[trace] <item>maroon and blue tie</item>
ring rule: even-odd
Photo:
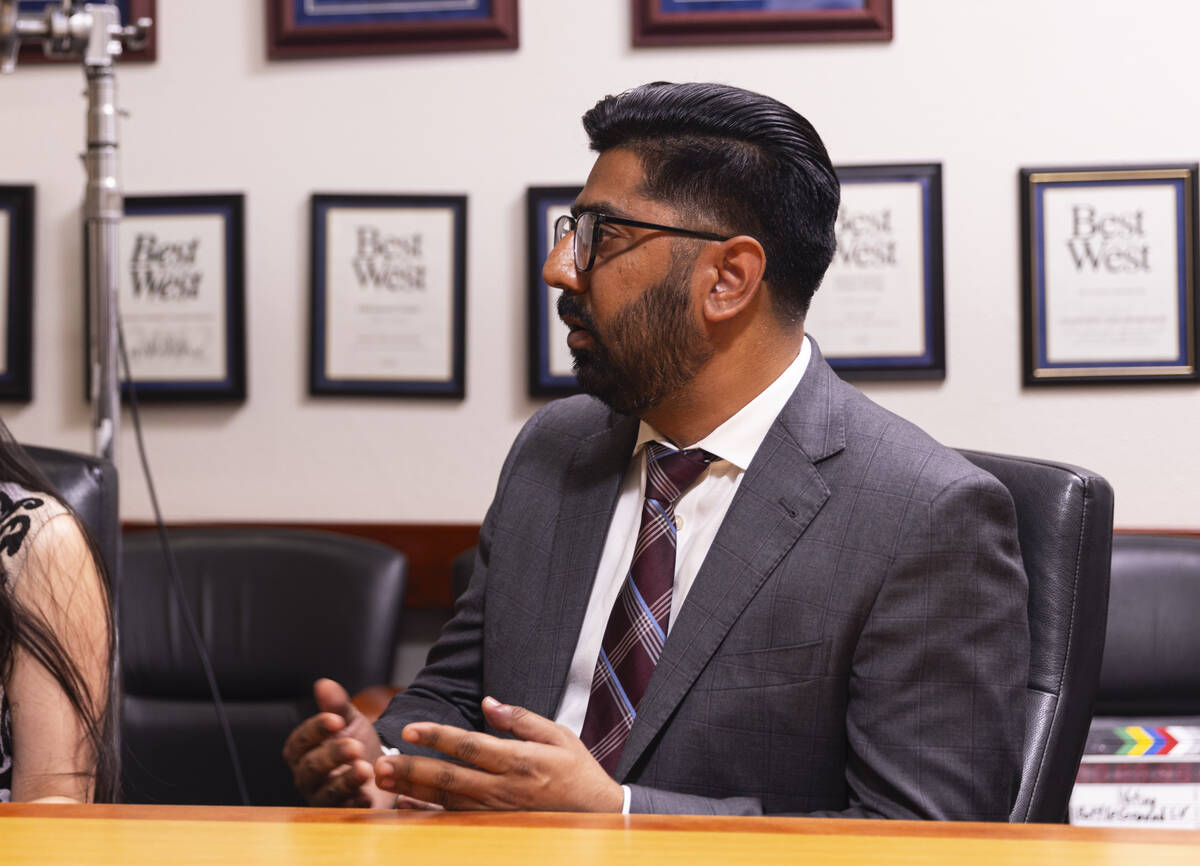
[[[594,757],[610,774],[614,772],[641,700],[662,651],[668,629],[674,579],[676,544],[675,503],[716,457],[700,449],[679,452],[654,441],[646,445],[646,490],[637,542],[631,566],[610,615],[597,661],[581,738]]]

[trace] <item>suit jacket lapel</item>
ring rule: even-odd
[[[545,589],[546,603],[541,621],[543,632],[534,643],[530,668],[530,700],[527,708],[552,719],[561,697],[569,667],[577,645],[584,615],[596,574],[612,514],[638,430],[638,419],[613,414],[613,425],[581,441],[565,478]]]
[[[845,447],[842,384],[814,346],[809,368],[754,457],[670,633],[616,768],[615,777],[622,780],[638,761],[675,710],[751,599],[821,508],[830,493],[815,464]]]

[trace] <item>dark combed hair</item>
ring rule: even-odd
[[[704,223],[697,228],[728,234],[753,235],[767,253],[765,279],[770,287],[775,311],[785,321],[802,321],[813,295],[833,257],[836,248],[835,225],[841,188],[825,147],[813,126],[795,110],[770,97],[722,84],[654,82],[601,100],[582,117],[593,150],[602,153],[612,148],[624,148],[639,156],[645,173],[644,194]]]
[[[71,513],[84,536],[101,580],[109,650],[107,663],[108,687],[105,694],[93,694],[76,663],[44,618],[21,604],[2,586],[7,582],[0,579],[0,682],[10,681],[16,649],[21,649],[51,674],[64,693],[81,722],[86,743],[95,760],[93,799],[97,802],[115,802],[118,798],[120,780],[117,707],[117,673],[115,667],[115,635],[111,614],[112,591],[109,574],[94,538],[74,510],[55,490],[53,485],[23,448],[15,442],[5,425],[0,421],[0,480],[55,498]]]

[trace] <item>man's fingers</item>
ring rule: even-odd
[[[564,745],[564,729],[553,721],[519,706],[503,704],[490,697],[485,697],[482,702],[482,708],[489,724],[498,730],[511,733],[521,740],[557,745]]]
[[[283,750],[283,758],[293,768],[306,754],[343,729],[346,724],[345,720],[340,716],[329,713],[319,713],[307,719],[294,729],[286,740]]]
[[[340,771],[342,767],[364,759],[364,750],[362,744],[352,738],[335,738],[306,753],[293,767],[293,773],[297,786],[301,791],[310,792],[322,785],[326,778]]]
[[[493,736],[456,727],[429,722],[407,724],[401,735],[405,741],[436,750],[451,757],[493,773],[503,773],[512,770],[516,759],[514,753],[519,744],[511,740],[503,740]]]
[[[369,800],[361,788],[371,779],[372,768],[365,761],[357,760],[343,766],[346,768],[326,777],[327,781],[308,797],[310,805],[321,806],[368,805]]]
[[[369,761],[378,756],[380,743],[376,732],[371,722],[354,705],[345,689],[335,681],[328,679],[319,679],[314,683],[313,692],[319,709],[338,717],[345,723],[341,729],[348,735],[360,740],[367,746]]]
[[[491,774],[436,759],[414,756],[401,755],[381,757],[374,766],[376,785],[385,790],[453,810],[491,809],[506,808],[504,801],[496,799],[497,778]]]
[[[354,710],[349,694],[340,684],[331,679],[322,678],[315,681],[313,685],[313,694],[318,707],[323,711],[337,714],[349,721]]]
[[[490,808],[470,798],[454,794],[444,790],[420,786],[403,780],[398,780],[393,787],[385,789],[398,795],[396,808],[400,810],[445,811],[478,811]]]
[[[378,740],[373,730],[353,707],[345,690],[333,680],[321,679],[314,682],[313,693],[320,712],[303,722],[292,731],[283,747],[283,758],[292,770],[295,784],[311,805],[340,806],[353,805],[370,806],[373,796],[380,796],[379,792],[365,787],[372,779],[372,766],[366,759],[368,750],[372,759],[378,754]]]

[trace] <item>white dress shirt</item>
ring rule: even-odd
[[[750,463],[768,431],[801,380],[811,357],[811,346],[806,336],[797,357],[777,378],[745,406],[691,448],[701,448],[719,457],[677,501],[674,509],[677,528],[675,574],[668,634]],[[579,735],[585,718],[594,671],[610,612],[630,569],[639,528],[645,485],[645,443],[655,441],[677,447],[643,420],[618,496],[555,721]],[[629,791],[626,787],[624,812],[628,813]]]

